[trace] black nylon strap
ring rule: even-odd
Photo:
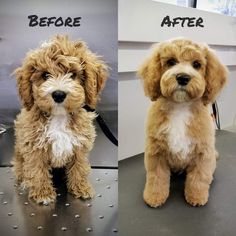
[[[87,105],[86,105],[83,107],[86,111],[91,112],[96,112],[97,115],[96,120],[100,127],[103,132],[106,136],[114,145],[118,146],[118,141],[112,133],[107,125],[99,113],[94,109],[93,109]]]

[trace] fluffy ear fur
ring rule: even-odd
[[[108,68],[106,64],[97,56],[87,49],[86,49],[84,53],[83,59],[84,75],[84,85],[86,97],[86,104],[90,106],[91,108],[95,108],[98,100],[99,100],[99,95],[105,85],[105,83],[108,77]]]
[[[215,101],[216,97],[220,91],[224,86],[226,82],[228,71],[226,67],[221,63],[215,54],[211,49],[207,48],[207,62],[205,79],[206,81],[206,87],[205,91],[203,95],[203,100],[204,104],[207,104],[212,103]]]
[[[29,111],[33,105],[34,103],[32,88],[32,85],[30,79],[34,69],[32,67],[23,65],[22,67],[17,68],[14,72],[15,76],[16,74],[17,84],[18,90],[20,98],[24,107]]]
[[[138,76],[142,78],[143,80],[144,89],[145,95],[149,97],[152,101],[155,101],[161,94],[160,86],[161,72],[161,65],[159,51],[159,45],[158,45],[151,57],[147,59],[146,60],[141,66],[138,71]]]

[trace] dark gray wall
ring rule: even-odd
[[[0,3],[0,90],[0,109],[18,110],[20,106],[16,89],[14,76],[9,76],[17,66],[19,66],[27,51],[37,47],[41,41],[47,40],[51,36],[57,34],[68,34],[72,39],[76,39],[80,38],[86,42],[91,50],[102,56],[111,68],[109,80],[103,93],[101,101],[97,110],[117,110],[117,0],[79,0],[59,1],[53,0],[49,1],[43,0],[36,0],[32,1],[26,0],[21,1],[1,0]],[[53,26],[49,27],[29,27],[28,15],[33,15],[52,17],[53,16],[66,18],[67,17],[82,17],[80,27],[57,27]]]

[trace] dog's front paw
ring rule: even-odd
[[[32,190],[32,188],[29,192],[29,198],[33,199],[36,203],[40,204],[47,205],[56,201],[56,193],[53,188],[45,188],[40,191],[41,190]]]
[[[206,204],[208,200],[209,194],[209,193],[208,189],[205,189],[197,190],[193,188],[191,189],[185,189],[185,198],[188,203],[193,206],[202,206]]]
[[[95,193],[95,192],[91,184],[87,182],[79,185],[71,186],[69,188],[69,192],[71,192],[74,196],[76,198],[89,199],[93,198],[93,197]]]
[[[145,201],[147,205],[149,205],[151,207],[155,208],[160,206],[164,204],[166,201],[168,197],[169,193],[170,192],[166,191],[161,192],[157,191],[155,192],[146,187],[143,194],[144,201]]]

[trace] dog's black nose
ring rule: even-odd
[[[188,74],[177,74],[176,77],[176,79],[179,85],[183,86],[187,85],[191,78]]]
[[[57,90],[52,93],[52,97],[56,103],[62,103],[66,97],[66,93],[62,91],[58,90]]]

